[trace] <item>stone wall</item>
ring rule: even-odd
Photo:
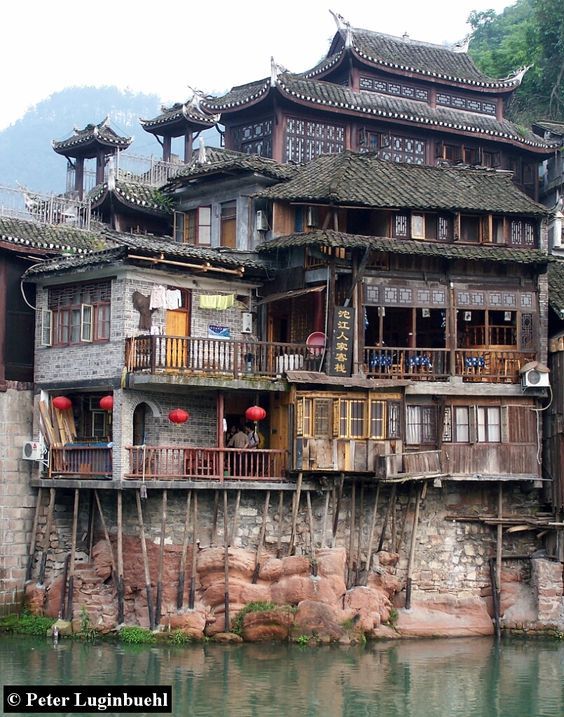
[[[21,459],[23,442],[31,440],[32,390],[18,390],[15,386],[0,394],[0,615],[13,611],[21,604],[23,593],[28,551],[36,497],[36,491],[30,487],[30,463]]]

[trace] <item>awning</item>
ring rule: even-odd
[[[326,286],[321,284],[320,286],[316,286],[302,289],[283,292],[272,294],[264,298],[257,302],[258,305],[262,305],[285,299],[290,299],[311,293],[317,293],[325,290]]]

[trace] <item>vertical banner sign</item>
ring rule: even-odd
[[[355,309],[348,307],[335,307],[332,342],[331,343],[330,362],[328,374],[336,376],[350,376],[352,372],[352,366],[354,335]]]

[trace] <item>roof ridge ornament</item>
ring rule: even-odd
[[[110,156],[108,159],[108,178],[107,180],[108,190],[112,192],[116,190],[116,177],[114,156]]]
[[[452,52],[459,54],[464,54],[468,52],[470,42],[472,37],[472,33],[468,33],[465,37],[458,41],[453,44],[450,48]]]
[[[526,65],[522,67],[518,70],[512,75],[507,76],[503,81],[513,81],[517,83],[517,84],[521,84],[523,78],[527,71],[533,67],[533,63],[529,64],[531,65]]]
[[[196,162],[200,165],[206,164],[208,161],[205,144],[204,137],[200,135],[199,142],[199,146],[197,158]]]
[[[270,86],[273,87],[277,86],[279,76],[284,73],[288,72],[287,68],[279,64],[275,61],[273,56],[271,56],[271,69]]]
[[[350,23],[340,14],[333,11],[329,10],[334,19],[336,23],[338,32],[342,35],[344,35],[345,43],[345,48],[349,48],[352,47],[352,32]]]

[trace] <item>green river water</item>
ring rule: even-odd
[[[267,717],[276,715],[296,717],[370,716],[389,717],[564,717],[564,641],[506,639],[498,646],[490,639],[411,640],[372,644],[362,647],[308,647],[274,644],[249,644],[226,646],[209,643],[177,647],[145,647],[106,643],[58,642],[3,635],[0,639],[0,684],[137,685],[172,685],[173,715]]]

